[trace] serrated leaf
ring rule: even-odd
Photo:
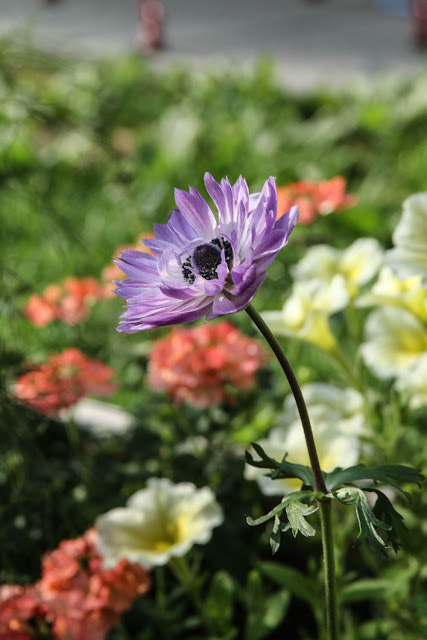
[[[376,529],[380,529],[384,531],[389,531],[391,527],[378,519],[371,509],[363,490],[357,487],[346,487],[334,493],[335,497],[344,504],[349,505],[355,504],[356,508],[356,512],[360,531],[355,545],[358,546],[367,540],[377,555],[381,557],[388,558],[386,551],[386,545],[383,539],[379,535]]]
[[[277,552],[280,547],[281,535],[281,523],[280,518],[276,515],[274,519],[273,529],[270,535],[270,545],[273,555]]]
[[[251,443],[254,449],[260,458],[260,460],[255,460],[248,450],[245,455],[246,462],[250,465],[259,468],[271,469],[272,471],[265,475],[269,475],[272,479],[291,478],[296,478],[301,480],[304,485],[314,487],[314,483],[313,474],[311,468],[303,465],[289,462],[286,459],[286,455],[280,462],[268,456],[260,445],[256,443]]]
[[[294,538],[299,532],[306,537],[310,537],[315,535],[316,531],[306,520],[305,517],[313,513],[319,509],[318,505],[306,505],[299,501],[293,501],[286,505],[286,512],[289,522],[287,525],[282,525],[282,531],[285,531],[291,527]]]
[[[317,600],[317,593],[312,584],[312,580],[303,575],[300,571],[291,567],[281,565],[276,562],[264,562],[259,565],[260,570],[268,577],[281,586],[289,590],[290,593],[314,606]]]
[[[382,491],[375,489],[367,489],[365,490],[374,492],[377,496],[377,500],[375,505],[373,511],[378,517],[391,527],[388,537],[393,548],[396,553],[398,552],[402,543],[402,537],[410,535],[410,530],[403,524],[403,518],[394,508],[391,502],[388,498]]]
[[[344,485],[360,480],[372,480],[393,486],[399,490],[411,501],[412,499],[409,493],[400,488],[396,483],[412,483],[420,485],[424,478],[419,469],[414,469],[410,467],[401,465],[382,465],[371,468],[366,467],[366,465],[360,464],[346,469],[336,468],[332,472],[325,474],[325,481],[328,491],[333,491]]]
[[[248,525],[252,526],[256,526],[262,524],[276,516],[282,513],[290,502],[307,500],[308,504],[312,502],[316,499],[319,494],[309,491],[296,491],[283,498],[280,504],[275,507],[268,513],[254,520],[249,516],[246,517],[246,521]]]

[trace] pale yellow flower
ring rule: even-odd
[[[387,307],[382,309],[375,310],[368,318],[365,329],[366,340],[360,347],[361,353],[365,362],[375,373],[378,377],[383,378],[405,375],[427,351],[427,327],[416,316],[406,310],[395,307]]]
[[[295,283],[290,296],[285,303],[281,311],[267,311],[261,314],[264,320],[276,335],[284,335],[298,338],[314,344],[327,351],[332,350],[337,344],[329,326],[329,316],[345,307],[348,301],[348,295],[341,276],[336,276],[328,283],[318,279]]]
[[[345,467],[354,465],[358,462],[360,446],[357,436],[342,434],[339,430],[339,425],[334,423],[316,422],[313,426],[315,434],[317,451],[322,470],[330,471],[339,466]],[[301,422],[293,422],[288,430],[280,427],[272,430],[268,438],[258,442],[268,456],[281,462],[284,454],[288,454],[287,458],[290,462],[310,466],[310,463]],[[245,478],[256,480],[262,493],[266,495],[284,495],[301,488],[301,481],[297,479],[272,479],[265,475],[269,470],[255,467],[245,464]]]
[[[223,512],[210,488],[197,489],[195,485],[186,482],[174,484],[169,480],[153,478],[148,481],[147,488],[139,491],[132,495],[124,508],[116,508],[98,517],[95,524],[98,534],[98,541],[97,545],[107,567],[113,566],[122,558],[138,563],[147,568],[166,564],[171,558],[185,555],[195,543],[204,544],[210,540],[213,528],[223,523]]]
[[[316,445],[322,470],[330,471],[339,466],[350,466],[359,462],[360,444],[358,436],[366,430],[363,398],[357,391],[350,389],[342,389],[334,385],[323,383],[315,383],[302,386],[302,390],[307,406],[316,440]],[[272,430],[267,438],[258,442],[270,457],[280,461],[285,453],[289,454],[286,458],[291,462],[310,466],[309,458],[302,426],[298,416],[294,398],[291,394],[286,398],[284,413],[282,419],[284,425],[290,425],[289,428],[279,427]],[[266,495],[282,495],[301,488],[301,481],[297,479],[285,479],[273,480],[265,475],[268,471],[247,464],[245,468],[245,478],[256,480],[262,492]]]
[[[378,242],[372,238],[362,238],[357,240],[345,250],[341,250],[325,245],[318,245],[308,250],[304,257],[293,269],[293,275],[298,281],[315,278],[322,279],[329,284],[337,274],[342,277],[349,295],[352,300],[358,293],[361,287],[368,282],[375,276],[383,261],[383,252]]]
[[[396,387],[399,391],[408,393],[409,397],[409,406],[414,409],[427,405],[427,353],[426,353],[417,360],[412,368],[396,381]]]
[[[416,275],[421,276],[425,283],[427,280],[427,192],[422,193],[417,193],[412,195],[404,201],[402,217],[393,234],[393,242],[396,247],[386,253],[386,259],[388,264],[400,278],[405,278]]]
[[[427,321],[427,289],[423,286],[421,276],[412,276],[403,280],[398,278],[389,267],[383,267],[380,272],[378,280],[369,292],[359,298],[356,302],[356,306],[383,306],[387,305],[400,307],[408,310],[418,317],[423,321]]]

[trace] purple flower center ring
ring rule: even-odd
[[[199,319],[204,316],[208,320],[240,311],[249,304],[266,276],[266,270],[281,249],[287,244],[288,238],[298,219],[298,207],[293,207],[277,220],[277,191],[275,179],[271,177],[266,181],[260,193],[250,194],[245,180],[241,176],[232,187],[227,177],[218,184],[210,174],[205,173],[205,186],[218,211],[218,221],[210,207],[197,190],[191,187],[189,193],[175,189],[176,209],[170,213],[166,224],[154,224],[155,239],[142,241],[155,255],[135,250],[124,250],[116,263],[129,277],[117,283],[116,293],[127,301],[128,309],[120,318],[119,332],[131,333],[171,324],[179,324]]]

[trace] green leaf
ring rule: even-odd
[[[395,552],[398,552],[402,543],[402,539],[410,535],[410,531],[403,523],[403,518],[394,508],[390,500],[382,491],[374,489],[364,489],[373,492],[377,494],[377,500],[375,505],[373,511],[378,517],[391,527],[388,534],[388,538]]]
[[[295,478],[299,479],[307,486],[314,487],[314,483],[313,474],[311,468],[306,466],[286,461],[286,454],[280,463],[267,455],[259,444],[255,443],[252,443],[253,448],[261,459],[256,461],[251,454],[247,450],[245,457],[247,463],[258,468],[264,468],[273,470],[268,474],[272,479],[291,478]]]
[[[313,513],[319,509],[318,505],[306,505],[299,501],[295,500],[286,505],[286,512],[289,522],[288,524],[282,525],[282,531],[287,531],[290,527],[295,538],[299,531],[303,535],[307,537],[314,536],[316,532],[314,528],[305,520],[305,517]]]
[[[281,503],[275,507],[268,513],[254,520],[249,516],[246,517],[246,521],[248,525],[252,526],[256,526],[262,524],[267,521],[280,514],[286,509],[289,504],[294,501],[301,501],[305,500],[309,503],[313,502],[319,494],[309,491],[298,491],[290,494],[282,499]]]
[[[410,467],[401,465],[384,465],[368,468],[364,464],[360,464],[346,469],[337,468],[325,475],[325,482],[328,490],[332,491],[346,484],[359,480],[372,480],[393,486],[398,489],[411,501],[410,494],[401,489],[396,483],[405,483],[403,482],[418,484],[420,487],[424,477],[419,469],[414,469]]]
[[[276,515],[274,519],[273,529],[270,535],[270,544],[273,556],[277,552],[280,546],[281,536],[281,523],[280,518]]]
[[[260,570],[268,577],[281,586],[287,589],[293,595],[309,603],[314,606],[317,599],[317,594],[312,582],[312,580],[303,575],[300,571],[291,567],[281,565],[276,562],[262,562],[259,566]]]
[[[341,604],[361,601],[365,600],[380,599],[386,598],[390,593],[396,589],[396,584],[389,580],[381,579],[361,579],[345,586],[339,590],[339,599]]]
[[[356,507],[356,512],[359,524],[360,531],[355,545],[359,547],[366,539],[379,557],[389,558],[386,552],[386,544],[376,531],[377,528],[386,531],[390,531],[391,527],[378,519],[370,508],[363,490],[356,487],[345,487],[334,493],[335,497],[344,504],[349,505],[354,504]]]
[[[204,610],[206,617],[211,621],[211,625],[217,634],[222,635],[226,633],[230,626],[233,614],[235,589],[233,580],[227,572],[223,571],[217,571],[214,575],[211,581],[209,591],[205,601]]]
[[[248,622],[248,627],[246,635],[246,640],[262,640],[278,627],[284,618],[288,609],[290,598],[289,591],[283,590],[259,600],[259,605],[255,610],[249,611]]]

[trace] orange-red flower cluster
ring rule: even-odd
[[[341,176],[337,176],[332,179],[318,182],[306,181],[297,182],[278,188],[278,219],[294,205],[299,205],[299,222],[303,224],[309,224],[315,220],[318,215],[326,215],[332,212],[341,211],[346,208],[354,205],[356,201],[356,197],[350,194],[346,194],[346,180]]]
[[[77,324],[88,317],[93,303],[104,296],[104,291],[101,284],[91,277],[87,277],[80,279],[73,277],[69,277],[60,285],[53,284],[46,287],[41,296],[31,295],[23,312],[34,325],[41,327],[47,325],[55,319],[59,319],[64,322],[71,325]]]
[[[114,297],[113,281],[117,281],[122,279],[125,277],[125,273],[113,262],[102,270],[101,277],[103,281],[103,289],[105,297]],[[124,250],[137,250],[152,254],[149,248],[144,245],[141,241],[145,239],[155,238],[154,233],[147,232],[140,235],[136,244],[134,245],[126,245],[120,246],[115,250],[114,255],[115,260]]]
[[[177,405],[187,401],[200,409],[216,404],[233,401],[233,397],[227,389],[228,385],[240,390],[248,390],[255,385],[255,372],[266,362],[267,354],[258,342],[243,335],[238,329],[228,322],[223,322],[216,324],[209,324],[188,329],[176,329],[167,337],[156,342],[149,356],[148,373],[148,380],[153,389],[165,391]]]
[[[107,633],[119,620],[123,612],[127,610],[138,596],[146,593],[150,586],[150,577],[148,572],[139,565],[122,560],[112,569],[103,569],[101,557],[96,549],[96,531],[92,528],[79,538],[62,542],[56,550],[45,555],[42,562],[42,576],[40,581],[28,587],[6,585],[0,588],[0,640],[29,640],[39,638],[58,640],[104,640]]]
[[[109,395],[117,389],[117,385],[111,381],[115,371],[102,362],[88,357],[76,348],[69,348],[60,353],[50,356],[47,362],[25,373],[16,380],[13,391],[14,395],[20,400],[35,410],[48,415],[55,415],[62,409],[69,407],[87,394],[102,395]]]

